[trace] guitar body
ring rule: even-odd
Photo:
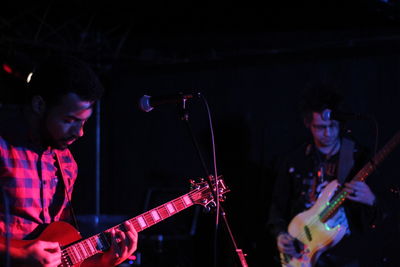
[[[288,227],[289,234],[300,241],[304,244],[304,249],[301,253],[301,257],[299,258],[291,257],[281,253],[282,266],[289,267],[311,267],[316,263],[320,255],[329,248],[332,247],[342,239],[347,230],[347,225],[338,224],[334,227],[328,226],[328,223],[325,223],[320,220],[319,215],[325,207],[337,190],[339,184],[336,179],[327,185],[314,205],[308,210],[301,213],[294,217]]]
[[[58,267],[78,267],[85,259],[108,250],[111,244],[107,233],[113,229],[125,231],[122,223],[91,237],[83,239],[77,230],[72,226],[65,222],[54,222],[47,226],[37,239],[31,240],[10,240],[10,246],[17,248],[21,248],[30,244],[38,240],[57,242],[60,244],[62,251],[61,265]],[[214,196],[208,183],[203,180],[198,183],[191,182],[194,189],[188,193],[133,218],[127,220],[134,228],[138,232],[142,231],[196,204],[206,207],[211,206],[215,206],[215,202]],[[217,197],[223,202],[225,193],[229,192],[223,181],[220,177],[211,179],[214,184],[218,183],[219,189]],[[5,244],[5,238],[0,236],[0,243]],[[241,262],[245,262],[244,254],[242,255]]]
[[[38,240],[45,241],[56,242],[60,243],[60,247],[65,246],[70,244],[81,239],[81,236],[75,228],[69,224],[65,222],[60,221],[58,222],[54,222],[47,226],[37,239],[29,240],[10,240],[11,245],[17,247],[21,247],[26,246]]]
[[[38,238],[31,240],[22,240],[10,239],[10,246],[17,248],[27,246],[39,240],[43,241],[58,242],[62,248],[63,247],[66,246],[81,239],[82,237],[74,227],[69,224],[65,222],[60,221],[58,222],[54,222],[47,226],[44,230],[39,236]],[[1,242],[5,242],[5,238],[1,238]],[[63,266],[70,266],[63,263],[62,267]],[[75,264],[77,265],[72,265],[75,267],[79,266],[79,264]]]

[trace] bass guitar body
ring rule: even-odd
[[[309,267],[314,266],[321,254],[329,248],[332,247],[342,239],[348,228],[347,223],[340,224],[343,222],[343,214],[338,216],[334,215],[328,222],[322,222],[320,216],[321,212],[326,208],[326,205],[330,205],[330,201],[337,190],[339,184],[336,179],[328,184],[322,192],[315,204],[308,210],[298,214],[290,223],[288,229],[289,234],[305,245],[300,253],[302,255],[297,258],[281,253],[280,255],[282,266],[287,267]]]
[[[347,196],[348,192],[342,188],[337,180],[333,180],[324,188],[315,204],[308,210],[299,214],[293,218],[288,227],[288,233],[298,241],[304,244],[304,248],[301,249],[299,257],[294,257],[281,253],[280,256],[282,266],[287,267],[309,267],[314,266],[321,254],[328,249],[336,245],[344,236],[348,230],[348,224],[344,210],[341,206]],[[355,176],[351,181],[359,181],[364,182],[365,180],[394,148],[400,143],[400,131],[398,131],[389,141]]]

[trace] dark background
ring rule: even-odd
[[[91,235],[189,192],[189,179],[204,178],[213,171],[212,145],[207,111],[203,98],[195,98],[188,101],[189,122],[182,121],[176,105],[163,105],[148,113],[138,110],[137,101],[145,94],[152,96],[200,92],[209,105],[214,127],[217,169],[230,189],[224,206],[237,246],[245,251],[250,266],[273,266],[275,253],[274,241],[264,234],[264,225],[274,178],[274,163],[277,156],[303,141],[307,134],[297,110],[298,97],[308,83],[323,81],[337,86],[346,97],[349,111],[374,115],[379,129],[378,148],[382,147],[399,129],[400,81],[400,54],[399,1],[326,1],[250,3],[237,5],[231,2],[180,2],[156,1],[138,2],[46,1],[37,3],[14,1],[0,8],[0,59],[14,71],[8,75],[2,68],[0,102],[3,106],[20,102],[20,80],[46,55],[59,53],[75,55],[89,63],[99,74],[106,88],[99,110],[88,123],[85,137],[71,147],[80,168],[73,201],[83,235]],[[138,251],[142,266],[214,266],[215,213],[192,207],[141,233]],[[390,213],[384,228],[376,230],[375,241],[367,246],[374,252],[365,254],[372,266],[395,266],[399,225],[397,221],[399,198],[398,165],[399,151],[395,150],[381,165],[378,176],[371,181],[378,193],[388,199]],[[217,242],[218,266],[240,266],[224,223],[220,221]],[[371,148],[375,147],[376,125],[373,121],[355,121],[348,124],[357,139]],[[100,188],[96,190],[96,118],[100,120]],[[188,125],[197,141],[207,169],[203,168],[191,136]],[[96,225],[94,217],[100,215],[100,222]]]

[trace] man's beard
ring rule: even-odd
[[[52,148],[56,149],[63,150],[67,149],[69,145],[68,144],[67,142],[76,139],[75,137],[72,137],[60,139],[54,139],[51,135],[46,126],[45,123],[42,123],[42,125],[41,130],[42,128],[41,135],[42,143],[45,148],[50,146]]]
[[[69,138],[58,140],[50,139],[49,141],[49,145],[53,148],[61,150],[64,150],[68,148],[77,138],[75,137],[69,137]]]
[[[66,149],[69,146],[66,143],[58,140],[56,140],[52,138],[48,135],[46,135],[45,137],[44,135],[43,143],[45,146],[46,147],[50,146],[52,148],[62,150]]]

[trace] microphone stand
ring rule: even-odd
[[[213,187],[212,176],[207,168],[203,157],[200,150],[199,146],[189,122],[189,114],[186,103],[187,99],[182,98],[181,105],[179,105],[179,111],[182,121],[184,121],[186,125],[202,165],[204,171],[208,180],[209,185],[212,190],[211,191],[213,195],[217,210],[216,215],[216,220],[214,240],[215,245],[214,266],[217,267],[217,235],[219,227],[219,216],[221,215],[225,224],[225,226],[229,234],[232,243],[240,261],[241,267],[248,267],[248,265],[245,256],[248,256],[243,253],[242,249],[238,249],[236,241],[233,235],[227,219],[225,210],[223,208],[220,203],[218,193],[219,192],[218,185],[218,176],[215,161],[215,153],[214,155],[214,159],[215,177],[214,175],[215,183],[215,191]],[[202,98],[206,105],[208,113],[209,111],[208,104],[203,96],[198,92],[198,96]],[[211,118],[209,114],[210,123],[212,131],[212,128]],[[214,142],[214,139],[211,141]]]

